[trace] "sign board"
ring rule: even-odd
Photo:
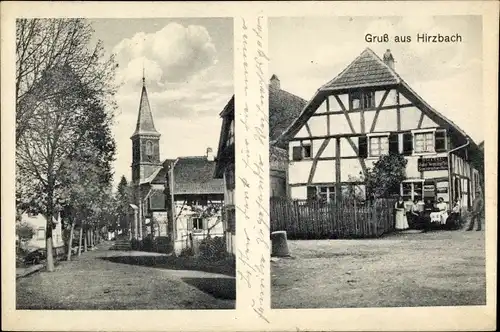
[[[437,157],[433,158],[426,158],[418,159],[418,171],[421,172],[426,171],[447,170],[448,168],[448,158],[446,157]]]

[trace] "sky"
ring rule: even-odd
[[[161,134],[160,143],[160,156],[161,160],[183,156],[197,156],[204,155],[210,146],[216,154],[222,121],[219,114],[233,95],[233,22],[231,18],[173,18],[169,19],[99,19],[89,21],[95,30],[94,41],[100,40],[107,54],[114,54],[118,63],[116,82],[120,87],[116,96],[118,108],[115,114],[113,132],[117,146],[116,160],[114,164],[115,184],[117,184],[123,174],[129,181],[131,176],[132,147],[130,138],[136,127],[144,67],[145,80],[156,129]]]
[[[482,70],[482,22],[480,16],[446,16],[430,17],[346,17],[269,18],[269,38],[270,74],[275,74],[279,77],[282,88],[307,100],[311,99],[317,89],[335,77],[353,61],[368,46],[381,57],[386,49],[390,49],[395,59],[395,70],[428,104],[451,120],[470,135],[475,142],[479,143],[484,139],[483,129],[480,121],[471,121],[471,119],[483,119]],[[416,33],[451,35],[458,33],[462,36],[462,43],[450,44],[416,43]],[[374,35],[387,34],[392,42],[369,43],[364,40],[367,33]],[[393,36],[412,36],[412,41],[408,43],[396,43]]]

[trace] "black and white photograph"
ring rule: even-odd
[[[270,102],[270,118],[280,115],[279,125],[270,136],[272,148],[279,151],[281,158],[275,158],[274,167],[284,180],[271,182],[270,214],[272,246],[271,278],[272,308],[353,308],[376,307],[465,306],[486,305],[484,170],[484,129],[478,119],[483,119],[482,17],[466,16],[390,17],[269,17],[269,69],[273,76],[270,91],[282,95],[277,105]]]
[[[236,296],[234,241],[235,229],[234,198],[234,114],[231,110],[234,100],[233,79],[234,63],[233,18],[181,18],[110,19],[58,18],[16,19],[15,137],[16,202],[16,308],[45,310],[234,309]]]

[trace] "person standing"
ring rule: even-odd
[[[476,231],[481,231],[482,227],[481,222],[481,215],[483,210],[484,204],[480,191],[477,191],[474,199],[472,203],[472,212],[470,220],[469,227],[465,230],[470,231],[474,228],[474,223],[477,222],[477,227]]]
[[[409,228],[407,219],[405,211],[405,204],[401,195],[395,205],[396,215],[396,224],[395,228],[398,230],[405,230]]]

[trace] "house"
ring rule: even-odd
[[[156,130],[144,80],[143,83],[137,122],[135,131],[131,137],[132,143],[132,171],[133,203],[130,208],[134,215],[130,219],[130,228],[131,238],[140,240],[151,234],[156,237],[166,237],[170,240],[174,250],[178,253],[184,248],[192,246],[194,242],[207,236],[223,236],[221,209],[224,193],[222,180],[213,178],[216,163],[211,148],[208,148],[205,156],[198,156],[182,157],[161,161],[159,147],[161,134]]]
[[[222,179],[223,183],[223,200],[224,204],[223,209],[223,219],[226,243],[226,252],[235,254],[235,202],[234,198],[235,182],[235,132],[234,109],[234,94],[233,96],[220,114],[222,122],[216,159],[216,166],[214,172],[214,178]]]
[[[227,236],[229,240],[227,245],[228,252],[234,252],[234,246],[233,244],[235,232],[234,192],[235,186],[235,154],[234,139],[235,135],[234,114],[234,95],[220,114],[223,121],[220,134],[217,156],[217,165],[215,173],[215,177],[219,178],[224,180],[225,195],[224,196],[224,219],[226,224]],[[270,80],[269,91],[269,139],[272,141],[279,137],[283,132],[298,116],[307,102],[301,98],[281,89],[280,81],[276,75],[273,75]],[[287,197],[287,181],[288,155],[287,144],[279,142],[270,146],[270,192],[272,197]]]
[[[469,207],[479,185],[479,171],[470,164],[479,154],[479,148],[469,136],[455,124],[434,109],[413,90],[395,71],[394,58],[389,49],[380,59],[371,49],[367,48],[335,78],[320,87],[295,120],[274,143],[288,143],[289,155],[288,183],[291,199],[306,199],[320,196],[327,201],[334,200],[349,186],[355,185],[365,193],[364,177],[381,155],[392,153],[402,154],[407,161],[406,172],[407,179],[400,184],[400,193],[405,198],[422,198],[432,202],[441,197],[447,202],[458,197],[464,207]]]
[[[34,214],[27,212],[21,212],[21,222],[29,225],[33,228],[35,232],[31,240],[27,241],[23,245],[34,248],[46,248],[46,217],[42,214]],[[53,222],[55,226],[52,231],[52,236],[53,248],[63,247],[64,243],[62,235],[62,226],[60,213],[56,215],[58,216],[53,217]]]

